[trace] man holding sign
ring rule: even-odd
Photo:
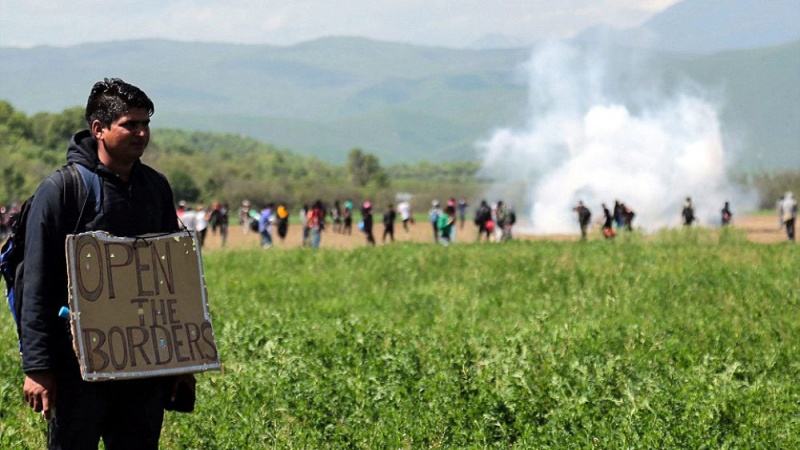
[[[92,382],[82,380],[68,322],[59,316],[59,309],[68,304],[67,269],[65,254],[65,238],[69,234],[100,229],[116,236],[137,236],[178,231],[178,225],[171,188],[165,177],[140,161],[150,139],[150,119],[155,106],[142,90],[118,79],[106,79],[93,85],[85,112],[88,129],[73,135],[67,154],[67,163],[84,166],[92,174],[85,183],[88,193],[80,205],[65,204],[63,177],[58,172],[44,180],[37,190],[30,211],[26,228],[27,238],[24,257],[25,270],[21,324],[22,361],[25,374],[24,395],[29,405],[48,419],[48,446],[52,449],[96,448],[102,437],[106,449],[157,449],[165,408],[178,392],[188,392],[191,399],[194,395],[194,375],[184,375]]]

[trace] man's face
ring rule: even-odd
[[[149,124],[150,118],[147,109],[134,108],[107,127],[98,121],[94,121],[92,130],[100,146],[99,151],[105,154],[113,162],[119,164],[131,164],[142,156],[149,142],[150,134]]]

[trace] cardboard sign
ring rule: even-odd
[[[173,234],[132,238],[116,237],[102,231],[67,236],[66,247],[68,265],[70,322],[73,336],[73,344],[79,361],[83,379],[89,381],[143,377],[219,370],[220,363],[207,304],[207,295],[199,246],[194,233],[181,232]]]

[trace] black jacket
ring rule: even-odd
[[[77,359],[73,351],[68,321],[57,316],[59,309],[67,304],[68,297],[65,246],[66,235],[75,231],[77,212],[82,205],[64,205],[63,180],[57,172],[44,180],[37,189],[28,217],[24,258],[25,269],[21,325],[23,353],[22,358],[23,370],[27,373],[49,370],[58,371],[77,367]],[[96,141],[86,129],[73,136],[67,154],[67,162],[85,166],[99,176],[101,191],[101,208],[96,215],[93,207],[87,207],[82,214],[92,219],[77,231],[103,230],[118,236],[135,236],[144,234],[176,231],[178,227],[172,192],[165,176],[138,161],[133,168],[129,184],[125,182],[98,161]]]

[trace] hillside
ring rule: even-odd
[[[674,4],[637,27],[622,30],[606,27],[594,27],[579,33],[574,39],[581,42],[594,42],[601,40],[620,45],[670,52],[706,55],[723,51],[751,49],[780,45],[800,39],[800,0],[772,0],[768,2],[759,0],[683,0]]]
[[[90,44],[65,48],[39,47],[28,49],[0,48],[0,97],[26,113],[55,112],[81,104],[93,82],[104,76],[117,76],[135,82],[156,99],[155,126],[231,133],[245,135],[330,162],[343,163],[349,150],[357,146],[377,155],[384,164],[475,160],[475,142],[488,136],[493,129],[525,122],[528,91],[523,68],[530,55],[529,49],[460,50],[371,41],[357,38],[327,38],[288,47],[187,43],[154,40]],[[767,49],[734,51],[708,56],[656,54],[649,59],[661,61],[663,70],[696,80],[706,90],[722,93],[721,112],[726,130],[741,141],[746,164],[770,169],[798,163],[797,105],[800,91],[800,42]],[[95,61],[103,61],[101,71]]]
[[[725,52],[701,58],[687,58],[675,63],[674,70],[685,74],[702,85],[718,92],[722,104],[721,115],[725,133],[733,146],[742,146],[741,166],[758,169],[791,168],[800,168],[800,75],[800,41],[791,44],[755,50]]]
[[[677,3],[649,20],[641,26],[641,31],[648,33],[655,48],[676,52],[707,53],[739,49],[758,48],[777,45],[800,39],[800,2],[796,0],[771,0],[767,2],[762,0],[685,0]]]
[[[85,45],[67,48],[1,49],[0,96],[27,113],[60,110],[77,104],[95,79],[111,75],[133,80],[158,100],[157,125],[242,133],[330,161],[342,162],[349,148],[360,146],[380,154],[388,162],[409,162],[422,156],[436,161],[472,159],[471,143],[490,128],[513,119],[524,103],[524,87],[515,76],[516,67],[528,56],[528,50],[450,50],[371,41],[353,38],[330,38],[287,47],[192,44],[162,41],[143,41]],[[89,61],[104,60],[102,73]]]

